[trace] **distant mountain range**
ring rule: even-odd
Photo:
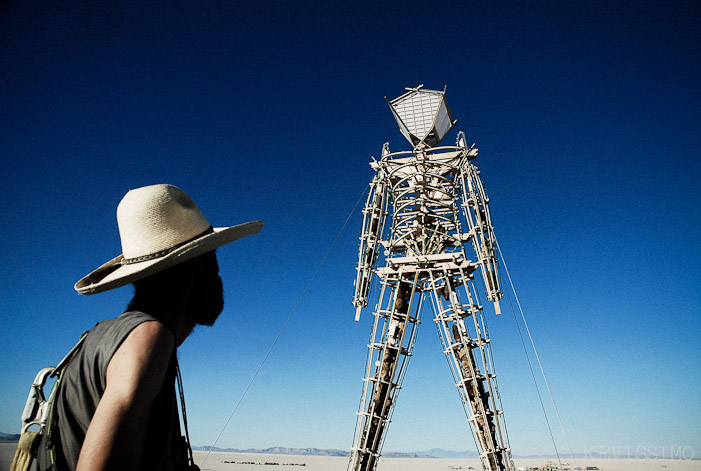
[[[8,434],[0,432],[0,443],[14,442],[18,442],[19,440],[20,435],[18,434]]]
[[[214,447],[211,451],[218,452],[245,453],[254,454],[266,454],[316,456],[330,456],[345,457],[350,456],[350,452],[346,450],[332,449],[306,448],[272,447],[264,449],[255,449],[251,448],[247,449],[223,448]],[[459,452],[437,448],[424,451],[412,452],[383,452],[382,456],[388,458],[477,458],[478,454],[474,452],[468,451]],[[18,442],[20,434],[8,434],[0,432],[0,442]],[[202,451],[210,451],[210,446],[193,446],[193,450]]]
[[[294,455],[334,456],[347,456],[350,454],[346,451],[334,449],[302,448],[274,447],[263,449],[245,449],[223,448],[204,446],[192,446],[193,450],[202,451],[208,451],[219,452],[246,453],[255,454],[271,454]]]
[[[305,448],[273,447],[262,449],[246,449],[222,448],[214,447],[211,451],[218,452],[247,453],[252,454],[268,454],[314,456],[327,456],[348,457],[351,453],[345,450],[333,449]],[[463,452],[458,452],[437,448],[429,450],[416,452],[386,452],[382,454],[383,457],[392,458],[475,458],[479,456],[476,453],[467,451]],[[7,434],[0,432],[0,442],[18,442],[20,434]],[[210,451],[210,446],[195,446],[192,450],[203,451]]]
[[[323,456],[331,456],[346,457],[350,455],[349,451],[334,449],[302,448],[274,447],[263,449],[250,449],[221,448],[215,447],[211,451],[218,452],[245,453],[256,454],[304,455]],[[477,453],[468,451],[458,452],[437,448],[429,450],[416,452],[386,452],[382,453],[382,457],[393,458],[478,458]],[[210,446],[195,446],[192,450],[203,451],[210,451]]]
[[[298,455],[307,456],[349,457],[350,452],[345,450],[333,449],[305,448],[273,447],[262,449],[242,449],[213,447],[211,451],[218,452],[245,453],[254,454]],[[385,452],[381,455],[386,458],[440,458],[473,459],[479,456],[475,451],[465,451],[459,452],[438,448],[434,448],[429,450],[413,452]],[[591,452],[586,454],[580,453],[574,453],[574,459],[623,459],[624,457],[611,454]],[[522,459],[554,459],[556,456],[545,454],[536,454],[534,455],[513,455],[513,458]],[[8,434],[0,432],[0,443],[18,442],[20,434]],[[210,446],[194,446],[193,450],[209,452]],[[693,460],[699,460],[698,456],[693,458]],[[670,460],[676,458],[672,456]]]

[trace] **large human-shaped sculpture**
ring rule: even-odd
[[[455,124],[445,98],[445,91],[427,90],[421,85],[388,102],[403,135],[414,146],[411,151],[390,152],[388,143],[384,144],[380,158],[369,163],[375,172],[365,206],[359,249],[353,303],[356,308],[356,321],[367,304],[372,283],[379,281],[370,340],[362,395],[349,467],[353,471],[371,471],[376,469],[391,417],[414,344],[423,306],[427,300],[432,309],[435,323],[468,419],[484,470],[513,470],[482,302],[484,298],[493,303],[496,314],[500,313],[499,301],[501,297],[494,237],[487,197],[474,161],[478,154],[474,145],[467,147],[464,133],[459,132],[455,146],[438,146]]]

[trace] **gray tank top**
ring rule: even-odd
[[[113,355],[132,330],[144,322],[159,321],[152,316],[142,312],[127,312],[115,319],[107,320],[98,324],[90,331],[80,351],[66,368],[55,404],[56,409],[54,423],[56,427],[51,434],[57,449],[58,470],[75,469],[86,432],[106,387],[106,375],[107,367]],[[174,386],[176,357],[174,350],[162,389],[155,400],[151,410],[141,464],[139,470],[172,470],[180,436],[179,420]],[[46,466],[38,462],[40,469],[46,469],[52,465]]]

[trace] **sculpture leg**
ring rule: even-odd
[[[417,278],[414,274],[407,277],[395,274],[383,277],[380,300],[376,308],[368,353],[365,378],[349,469],[355,471],[373,471],[376,467],[384,438],[414,343],[421,306],[421,295],[417,289]]]
[[[443,346],[472,429],[484,469],[491,471],[513,470],[507,436],[504,431],[502,413],[491,356],[488,335],[482,314],[482,307],[475,304],[471,292],[472,280],[460,269],[432,273],[432,304],[435,320]],[[461,303],[461,297],[466,301]]]

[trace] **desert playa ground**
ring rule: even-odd
[[[285,455],[227,453],[211,453],[205,462],[206,452],[195,452],[195,461],[203,471],[346,471],[348,462],[347,457],[332,457]],[[614,460],[610,459],[576,461],[579,467],[595,466],[604,471],[701,471],[701,460],[663,460],[643,459],[639,460],[627,459]],[[385,458],[380,461],[377,471],[443,471],[472,469],[478,471],[482,469],[478,459],[425,459]],[[12,443],[0,443],[0,471],[9,471],[16,444]],[[514,460],[517,468],[539,467],[545,465],[547,460],[535,459]],[[567,467],[574,469],[574,464],[570,463]]]
[[[347,457],[331,457],[284,455],[225,453],[211,453],[205,462],[206,452],[195,452],[195,461],[203,471],[263,471],[270,470],[289,471],[294,470],[303,471],[346,471],[348,462]],[[589,466],[595,466],[604,471],[701,471],[701,460],[628,460],[598,459],[577,461],[577,465],[583,469]],[[472,467],[475,471],[482,470],[479,459],[425,459],[403,458],[385,458],[380,461],[377,471],[435,471],[468,470]],[[514,459],[517,468],[539,467],[545,465],[548,460],[534,459]],[[574,470],[574,462],[566,466]],[[279,463],[276,465],[266,465],[265,463]],[[256,464],[243,464],[249,461]]]

